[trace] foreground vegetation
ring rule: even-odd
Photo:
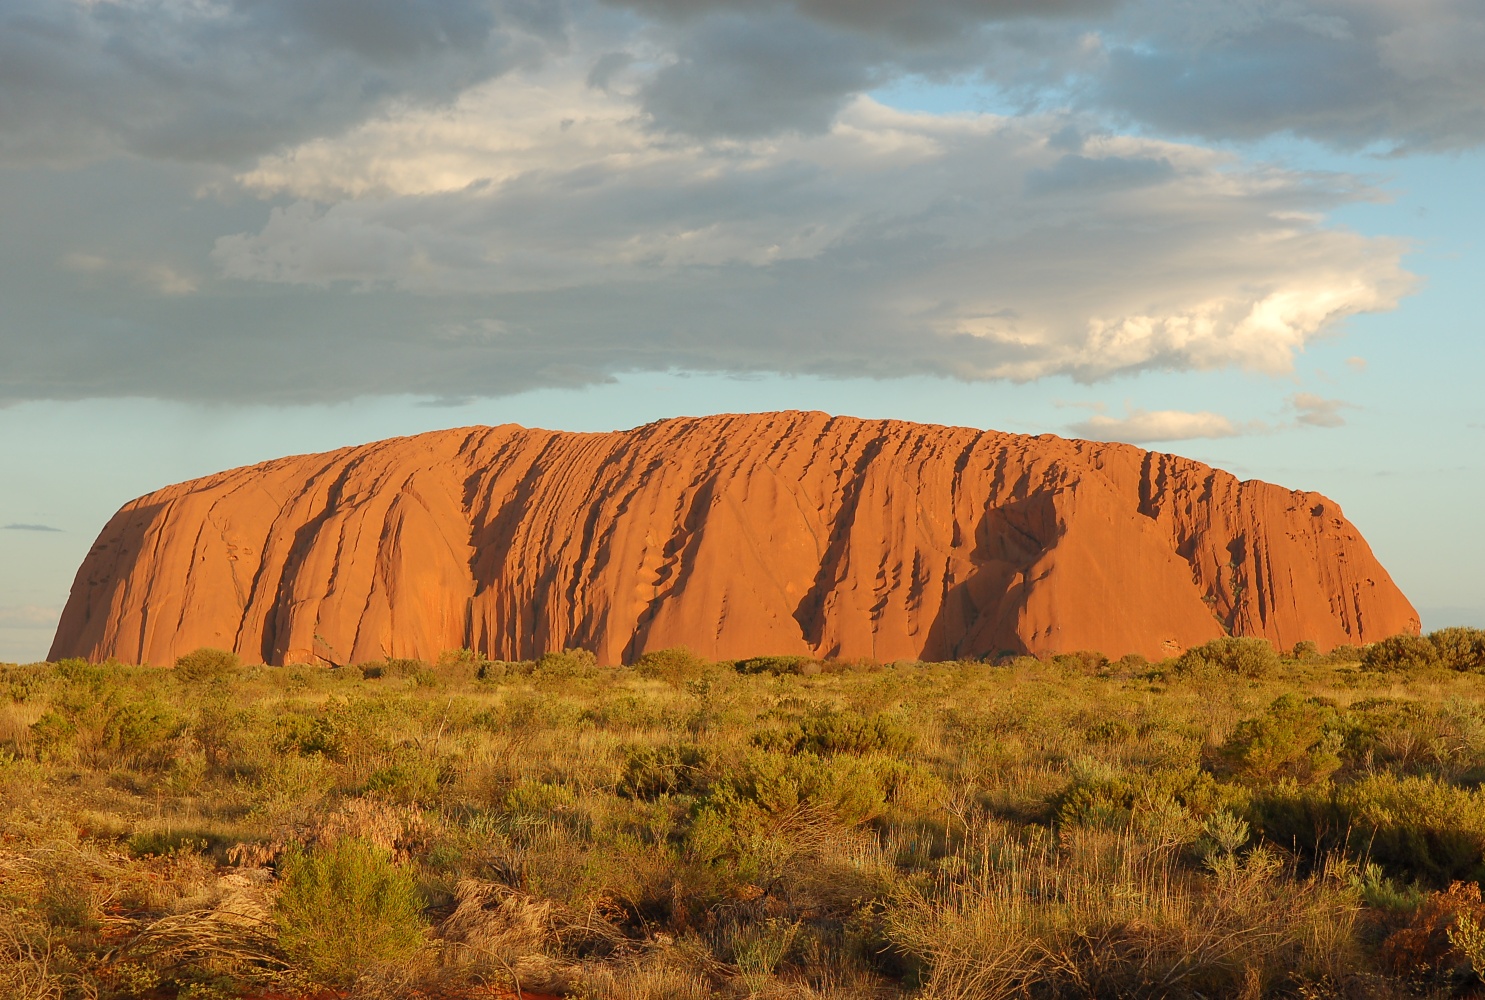
[[[1485,632],[1453,630],[1320,656],[1305,646],[1282,658],[1260,641],[1222,640],[1161,664],[1079,655],[1004,663],[846,663],[777,658],[707,664],[680,650],[648,655],[633,668],[599,668],[581,651],[507,664],[455,652],[434,665],[400,660],[341,669],[242,667],[230,655],[198,650],[171,670],[69,662],[0,668],[0,997],[186,998],[351,996],[790,997],[1389,997],[1469,995],[1485,968],[1485,705]]]

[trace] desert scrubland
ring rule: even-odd
[[[632,667],[600,667],[582,650],[496,663],[466,652],[337,668],[241,666],[232,655],[198,650],[170,669],[73,662],[0,667],[0,995],[19,998],[439,997],[533,994],[610,998],[771,997],[1388,997],[1468,995],[1485,969],[1485,792],[1485,633],[1459,629],[1318,654],[1307,644],[1279,655],[1263,640],[1220,639],[1163,662],[1084,655],[949,663],[821,661],[789,656],[711,663],[680,649],[648,654]]]

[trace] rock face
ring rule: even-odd
[[[50,656],[165,664],[200,645],[233,649],[251,663],[353,663],[390,656],[430,658],[466,646],[505,660],[582,646],[610,665],[677,644],[716,658],[770,654],[929,659],[1083,650],[1159,657],[1227,633],[1265,637],[1282,648],[1308,638],[1324,648],[1418,630],[1418,616],[1334,502],[1130,446],[796,412],[669,419],[623,433],[562,433],[507,426],[450,430],[259,464],[168,487],[124,506],[105,528],[77,574]]]

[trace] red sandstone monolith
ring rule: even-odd
[[[1082,650],[1161,657],[1226,633],[1267,638],[1280,647],[1311,639],[1323,649],[1418,629],[1418,615],[1332,500],[1234,476],[1190,460],[1124,445],[797,412],[667,419],[622,433],[563,433],[506,426],[443,431],[264,463],[168,487],[129,503],[107,524],[78,573],[50,655],[164,664],[201,645],[233,650],[252,663],[356,663],[389,656],[427,658],[465,647],[505,660],[582,646],[608,665],[676,645],[716,659],[773,654],[932,660]]]

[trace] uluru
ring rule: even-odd
[[[76,577],[49,656],[162,664],[203,645],[233,650],[249,662],[338,664],[471,648],[493,658],[520,659],[570,647],[593,650],[602,664],[630,662],[646,651],[681,645],[714,659],[785,654],[884,660],[978,658],[1084,650],[1161,657],[1226,634],[1262,637],[1282,648],[1309,639],[1324,649],[1419,630],[1419,616],[1333,500],[1235,476],[1191,460],[1125,445],[801,411],[670,419],[612,434],[556,432],[509,425],[440,431],[257,464],[164,488],[125,505],[105,526]]]

